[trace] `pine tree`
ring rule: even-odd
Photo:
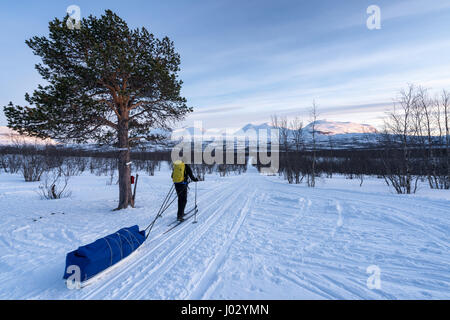
[[[132,204],[130,177],[130,147],[138,143],[156,139],[155,135],[149,134],[152,128],[168,129],[174,122],[181,120],[193,109],[186,104],[186,99],[180,95],[182,81],[178,79],[180,56],[175,51],[173,42],[167,37],[158,39],[144,28],[130,29],[125,21],[111,11],[106,10],[104,15],[98,18],[92,15],[80,21],[80,28],[69,28],[66,24],[69,16],[60,21],[57,17],[49,23],[49,37],[35,37],[25,42],[43,62],[35,66],[47,85],[39,85],[32,95],[26,94],[25,99],[31,106],[14,105],[11,101],[4,109],[9,127],[21,133],[43,138],[47,137],[66,142],[94,142],[113,145],[118,148],[119,171],[119,186],[120,192],[118,209],[126,208]]]

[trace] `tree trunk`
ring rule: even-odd
[[[124,209],[132,204],[131,174],[130,165],[126,164],[130,162],[130,153],[128,137],[128,114],[123,114],[122,118],[119,123],[118,132],[119,157],[118,169],[119,173],[119,204],[117,210]]]

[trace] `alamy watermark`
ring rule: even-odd
[[[66,283],[67,288],[72,290],[73,289],[80,289],[81,287],[81,271],[79,266],[77,265],[70,265],[69,267],[68,265],[66,272],[71,275],[67,278]]]
[[[70,30],[77,29],[79,30],[81,27],[81,10],[79,6],[75,5],[71,5],[67,7],[66,11],[69,16],[69,17],[66,22],[66,25]]]
[[[279,133],[278,129],[249,129],[245,131],[234,132],[227,128],[225,132],[214,136],[214,138],[205,138],[201,121],[194,122],[194,129],[193,133],[189,132],[181,136],[172,136],[172,140],[178,140],[171,153],[171,161],[182,160],[188,163],[213,165],[214,164],[245,164],[246,158],[255,160],[261,165],[260,172],[264,174],[273,174],[278,172],[279,168]]]
[[[372,290],[375,289],[381,289],[381,269],[376,265],[371,265],[367,267],[366,272],[367,273],[371,275],[368,278],[366,283],[368,288]]]
[[[379,6],[375,5],[371,5],[367,8],[366,12],[370,15],[367,19],[366,24],[368,29],[371,30],[377,30],[381,29],[381,10]]]

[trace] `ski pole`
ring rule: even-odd
[[[169,201],[173,192],[175,189],[173,185],[172,185],[161,206],[155,218],[145,230],[146,231],[149,229],[145,238],[146,239],[147,239],[156,221],[168,207],[173,201],[173,200],[168,204]]]
[[[194,211],[195,209],[194,214],[194,220],[193,222],[194,224],[197,223],[197,217],[196,219],[197,209],[197,180],[195,183],[195,204]]]

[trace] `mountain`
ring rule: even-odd
[[[316,142],[318,146],[328,148],[332,144],[334,148],[344,148],[360,146],[367,146],[367,144],[374,144],[377,140],[377,131],[373,126],[366,124],[362,124],[350,122],[343,122],[322,120],[318,120],[313,123],[310,123],[303,128],[303,138],[305,143],[310,143],[312,139],[312,127],[315,126],[316,136]],[[234,136],[243,137],[248,136],[250,140],[258,139],[260,130],[267,130],[267,137],[271,138],[271,129],[275,128],[267,123],[257,125],[249,123],[236,132]],[[294,135],[292,130],[288,128],[288,135],[289,143],[293,144]],[[257,132],[255,137],[253,132]]]
[[[325,135],[352,134],[359,133],[377,133],[377,130],[373,126],[366,124],[362,124],[350,122],[342,122],[322,120],[318,120],[309,124],[304,128],[307,133],[312,133],[312,127],[315,126],[315,131],[320,134]]]
[[[322,120],[318,120],[311,123],[304,127],[304,132],[306,135],[311,134],[313,125],[315,125],[315,131],[320,135],[335,135],[352,134],[356,134],[377,133],[377,130],[373,126],[366,124],[362,124],[350,122],[343,122]],[[270,130],[275,128],[267,123],[256,125],[249,123],[243,127],[238,131],[234,134],[242,134],[249,130],[254,130],[258,133],[258,130]],[[289,130],[290,134],[292,134],[292,130]]]
[[[345,139],[350,138],[355,139],[355,135],[360,135],[368,133],[376,133],[376,129],[372,126],[365,124],[361,124],[350,122],[339,122],[333,121],[319,120],[315,122],[318,139],[323,139],[328,141],[328,136],[333,135],[339,136],[339,139]],[[217,129],[213,130],[207,130],[203,128],[187,127],[182,127],[172,131],[170,135],[171,140],[174,141],[184,138],[191,139],[199,139],[208,140],[216,138],[222,138],[226,131]],[[263,129],[267,132],[267,137],[271,137],[271,129],[275,128],[266,122],[267,123],[257,124],[248,123],[240,129],[231,134],[231,137],[248,137],[251,141],[254,137],[256,140]],[[304,136],[307,141],[310,137],[310,135],[312,128],[312,122],[304,128]],[[291,130],[289,130],[289,135],[292,139],[293,134]]]
[[[234,133],[234,136],[242,138],[243,137],[248,137],[251,141],[254,134],[256,134],[257,135],[253,137],[256,139],[258,137],[261,132],[261,130],[265,130],[268,137],[270,137],[271,129],[273,129],[273,127],[267,123],[259,124],[261,125],[256,125],[249,123]]]
[[[14,145],[18,144],[37,145],[48,145],[46,144],[55,145],[59,143],[51,139],[43,139],[21,135],[17,132],[5,126],[0,126],[0,145]]]
[[[329,145],[331,136],[339,146],[350,146],[356,143],[361,144],[365,144],[368,140],[367,133],[376,133],[377,131],[373,126],[366,124],[361,124],[350,122],[342,122],[322,120],[317,120],[315,123],[318,141]],[[181,138],[201,139],[206,142],[222,136],[225,132],[218,129],[214,130],[209,130],[191,127],[183,127],[172,131],[159,129],[152,130],[152,133],[166,136],[174,143]],[[42,139],[20,135],[15,131],[4,126],[0,126],[0,145],[28,144],[32,145],[59,144],[55,141],[50,139]],[[266,130],[267,137],[271,138],[271,129],[275,128],[266,122],[261,124],[247,124],[230,136],[235,137],[242,138],[247,136],[248,140],[256,141],[262,130]],[[304,137],[306,143],[311,139],[311,134],[313,123],[309,123],[304,129]],[[76,145],[76,147],[89,148],[99,148],[94,145],[84,145],[80,146]],[[292,140],[293,135],[291,130],[289,130],[289,139]],[[376,135],[372,135],[371,139],[375,139]]]
[[[268,129],[272,129],[273,127],[267,123],[259,124],[261,125],[256,125],[249,123],[239,130],[238,132],[245,131],[253,129],[254,130]]]

